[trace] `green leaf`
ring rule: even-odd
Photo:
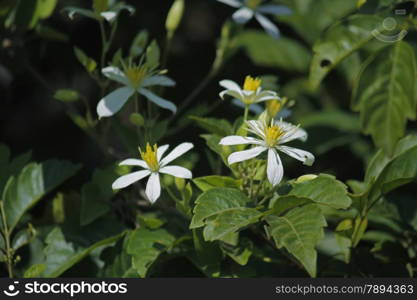
[[[346,112],[341,110],[330,110],[328,111],[316,111],[312,114],[307,116],[303,116],[302,121],[302,126],[306,129],[312,127],[329,127],[334,128],[343,132],[359,133],[361,129],[360,124],[359,118],[355,114]]]
[[[45,19],[52,15],[57,3],[57,0],[36,0],[38,1],[37,8],[37,13],[40,19]]]
[[[394,147],[400,138],[404,135],[407,119],[415,119],[417,108],[416,88],[417,68],[415,56],[413,48],[405,42],[401,41],[380,51],[375,57],[366,64],[355,87],[353,95],[353,108],[360,112],[362,127],[367,134],[371,134],[376,145],[384,150],[389,155],[393,154]]]
[[[86,70],[90,73],[96,70],[97,64],[93,59],[89,57],[80,49],[76,47],[74,47],[74,51],[75,55],[82,66],[83,65]]]
[[[223,211],[217,214],[216,217],[210,217],[210,219],[206,221],[206,225],[204,229],[204,237],[206,241],[221,240],[231,234],[235,233],[239,230],[247,226],[257,222],[263,213],[254,208],[249,208],[244,207],[240,208],[236,208],[229,210]]]
[[[312,44],[319,39],[323,31],[336,21],[341,19],[356,9],[355,2],[353,1],[339,0],[333,0],[330,6],[328,0],[280,0],[278,4],[284,4],[288,6],[292,9],[293,13],[287,16],[278,16],[277,19],[281,22],[287,23],[302,37],[309,43]]]
[[[99,258],[106,263],[101,272],[101,277],[108,278],[132,278],[137,277],[137,273],[132,265],[132,259],[131,255],[127,254],[127,246],[128,238],[125,238],[118,241],[114,247],[109,247],[104,250]]]
[[[64,161],[51,160],[40,164],[34,163],[29,164],[20,172],[19,176],[10,178],[4,190],[3,195],[4,206],[7,223],[11,231],[17,224],[23,215],[44,196],[77,172],[81,166]]]
[[[203,236],[203,232],[202,228],[192,229],[193,237],[193,243],[195,251],[196,257],[194,261],[199,268],[206,274],[210,277],[218,277],[220,274],[220,264],[222,260],[222,251],[221,251],[218,243],[214,242],[209,242],[205,241]]]
[[[79,100],[80,98],[80,96],[76,90],[68,89],[61,89],[56,91],[53,97],[57,100],[64,102],[75,102]]]
[[[229,122],[227,120],[221,119],[210,118],[206,118],[195,116],[189,116],[190,119],[196,121],[197,125],[210,133],[221,136],[227,136],[232,134],[233,133],[233,129]]]
[[[139,228],[132,232],[131,232],[129,240],[127,249],[127,253],[133,256],[132,261],[135,269],[140,277],[145,277],[148,271],[151,266],[159,256],[161,254],[173,245],[175,237],[163,229],[154,230],[154,231],[143,228]]]
[[[372,186],[371,192],[371,198],[375,198],[375,196],[381,194],[379,193],[385,194],[401,186],[417,180],[417,146],[414,146],[396,157],[396,158],[387,164],[378,177],[375,182]]]
[[[269,216],[266,218],[268,225],[268,231],[275,241],[278,248],[284,247],[302,264],[309,274],[310,276],[315,277],[316,273],[317,253],[315,249],[316,244],[324,237],[323,227],[327,225],[324,217],[318,205],[310,204],[292,210],[284,216]]]
[[[306,72],[312,56],[306,48],[294,40],[289,39],[285,37],[281,37],[280,39],[275,39],[264,33],[256,31],[246,31],[238,36],[236,42],[238,46],[243,47],[251,60],[258,66],[267,67],[278,68],[289,71]]]
[[[25,271],[25,272],[23,276],[25,278],[37,278],[41,277],[41,274],[45,271],[46,267],[45,264],[35,264],[31,266]]]
[[[29,163],[32,155],[30,151],[26,153],[20,155],[11,160],[10,159],[10,152],[8,147],[4,145],[0,144],[0,194],[2,193],[5,185],[10,177],[15,176],[22,170],[25,165]]]
[[[110,199],[114,196],[114,192],[110,185],[121,175],[126,174],[126,169],[112,165],[103,169],[96,169],[93,174],[91,182],[87,183],[82,188],[82,201],[80,217],[80,224],[85,225],[89,224],[107,213],[110,209]]]
[[[313,49],[314,55],[311,65],[310,72],[310,82],[313,88],[317,88],[326,75],[340,63],[356,51],[361,48],[374,38],[372,31],[378,28],[383,20],[380,17],[367,15],[355,15],[338,23],[333,26],[325,33],[324,37],[315,44]]]
[[[222,251],[240,265],[243,266],[247,265],[248,262],[253,252],[253,245],[252,241],[247,238],[243,238],[239,243],[237,246],[233,246],[226,244],[223,243],[221,246]]]
[[[236,189],[226,188],[215,188],[207,191],[198,197],[196,201],[196,205],[194,209],[194,215],[191,222],[190,227],[192,229],[204,226],[206,219],[214,217],[222,212],[231,211],[242,208],[248,203],[250,202],[250,199],[242,192]]]
[[[240,185],[240,181],[232,178],[230,177],[212,175],[214,176],[209,176],[201,177],[193,179],[193,181],[197,186],[198,188],[204,192],[217,187],[225,187],[238,189]]]
[[[305,198],[309,199],[318,204],[328,206],[337,209],[344,209],[348,208],[351,204],[351,200],[347,193],[347,189],[346,185],[339,181],[333,176],[326,174],[320,174],[317,178],[300,183],[293,184],[293,188],[290,192],[289,195],[295,196],[299,198]]]
[[[36,234],[36,230],[34,228],[30,223],[28,227],[17,232],[13,238],[12,243],[12,247],[14,251],[16,251],[22,247],[29,244],[32,241]]]
[[[46,239],[46,246],[44,250],[46,269],[43,275],[45,277],[54,278],[59,276],[79,262],[97,248],[113,244],[125,234],[121,226],[116,220],[109,218],[103,218],[83,227],[73,226],[76,224],[67,223],[60,227],[55,227],[48,235]]]
[[[393,155],[391,156],[386,155],[382,149],[377,152],[370,161],[366,171],[365,182],[369,184],[373,183],[388,163],[406,151],[412,148],[417,145],[417,135],[408,135],[399,141],[395,147]]]
[[[211,150],[220,155],[224,164],[228,167],[227,158],[230,153],[231,155],[231,147],[229,146],[223,146],[219,144],[221,137],[217,135],[209,134],[204,134],[200,136],[206,140],[207,145]]]

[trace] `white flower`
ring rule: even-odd
[[[118,68],[112,66],[104,68],[101,72],[108,78],[122,84],[124,86],[117,89],[100,100],[97,107],[97,113],[99,118],[111,116],[118,112],[131,96],[136,92],[142,95],[155,104],[163,108],[171,111],[175,113],[177,109],[173,103],[158,96],[149,90],[148,87],[156,85],[163,86],[173,86],[176,84],[173,80],[166,76],[156,74],[155,71],[149,70],[145,63],[144,65],[130,66],[125,68],[124,72]]]
[[[72,20],[75,14],[77,14],[90,18],[98,20],[102,18],[109,22],[113,22],[117,17],[122,10],[126,10],[132,15],[135,11],[134,7],[130,5],[127,5],[122,2],[117,3],[116,4],[114,0],[110,0],[107,4],[105,2],[103,6],[99,6],[93,5],[93,10],[75,7],[68,7],[64,10],[68,11],[68,15]]]
[[[279,29],[267,18],[262,14],[283,15],[287,15],[291,14],[291,10],[286,6],[270,4],[261,5],[264,0],[216,0],[232,7],[240,8],[233,14],[232,17],[236,23],[243,24],[247,23],[251,19],[255,17],[256,19],[268,34],[269,34],[275,38],[279,37],[280,33]]]
[[[310,153],[306,151],[282,145],[296,139],[304,141],[307,139],[307,133],[298,127],[286,122],[272,120],[269,125],[261,121],[252,120],[247,122],[248,126],[248,131],[261,138],[237,136],[229,136],[222,139],[219,144],[230,146],[247,144],[256,146],[250,149],[233,153],[228,157],[228,161],[229,165],[251,159],[268,150],[267,171],[268,181],[274,186],[280,183],[283,177],[283,166],[279,155],[277,151],[280,151],[302,162],[306,165],[311,166],[314,161],[314,156]]]
[[[258,78],[253,78],[250,76],[246,76],[244,83],[243,88],[242,88],[235,82],[231,80],[223,80],[218,83],[227,90],[223,90],[219,95],[223,100],[225,95],[231,96],[237,99],[242,102],[246,106],[250,106],[253,104],[269,100],[278,99],[280,98],[275,92],[271,91],[263,91],[261,87],[262,80]]]
[[[180,178],[191,179],[192,175],[191,171],[183,167],[177,166],[168,166],[168,164],[193,148],[193,144],[189,143],[183,143],[178,146],[169,154],[163,158],[164,153],[168,150],[169,145],[164,145],[158,148],[155,144],[153,148],[148,144],[147,144],[145,152],[140,152],[143,160],[137,159],[126,159],[118,165],[139,166],[145,169],[145,170],[138,171],[122,176],[112,183],[112,189],[122,189],[138,181],[150,176],[149,180],[148,180],[145,192],[150,202],[153,203],[160,197],[161,191],[160,177],[159,176],[160,173],[167,174]]]

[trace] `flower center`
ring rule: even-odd
[[[280,100],[271,100],[266,102],[266,107],[268,115],[271,118],[275,118],[275,117],[280,111],[282,107],[282,104]]]
[[[267,145],[267,146],[272,147],[276,146],[280,137],[284,134],[284,132],[278,125],[274,125],[272,126],[268,126],[265,130],[265,141]]]
[[[246,0],[246,6],[251,9],[255,9],[260,5],[263,0]]]
[[[254,78],[250,76],[246,76],[244,83],[243,89],[246,91],[255,91],[261,86],[262,80],[258,78]]]
[[[145,152],[140,151],[141,156],[142,158],[146,163],[150,169],[150,170],[154,172],[159,170],[159,165],[157,157],[157,152],[158,148],[156,144],[152,147],[151,147],[149,143],[147,143]]]
[[[133,87],[138,88],[140,85],[142,81],[146,76],[148,71],[148,69],[146,66],[142,65],[143,66],[137,66],[129,67],[125,70],[125,74],[133,86]]]

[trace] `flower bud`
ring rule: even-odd
[[[184,0],[175,0],[168,13],[165,25],[167,31],[171,34],[176,30],[182,18],[184,11]]]
[[[301,176],[296,179],[296,183],[300,183],[316,179],[319,176],[312,174],[306,174]]]

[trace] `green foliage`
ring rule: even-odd
[[[237,37],[237,44],[245,49],[252,61],[258,65],[265,67],[273,67],[289,71],[304,72],[307,70],[312,55],[301,45],[296,41],[283,37],[279,39],[275,39],[266,34],[255,32],[246,32]]]
[[[358,15],[354,15],[351,17],[344,20],[328,29],[325,34],[314,46],[314,56],[311,64],[310,77],[310,81],[313,88],[317,88],[326,75],[337,66],[345,59],[364,46],[375,37],[372,33],[372,31],[379,27],[379,26],[383,19],[377,16]]]
[[[283,216],[270,216],[266,218],[269,225],[267,230],[274,240],[278,248],[284,247],[301,262],[311,277],[316,277],[316,267],[317,253],[314,247],[323,237],[323,227],[327,225],[324,217],[319,207],[313,204],[309,204],[299,208],[292,210]]]
[[[164,229],[150,230],[143,228],[139,228],[130,233],[129,241],[127,247],[127,253],[132,256],[132,264],[137,273],[141,277],[145,277],[152,264],[163,252],[168,250],[173,244],[176,238]]]
[[[411,3],[401,0],[375,0],[371,1],[321,0],[270,0],[268,4],[286,5],[293,13],[286,15],[264,15],[280,28],[281,37],[275,40],[254,24],[238,24],[231,18],[215,18],[210,8],[196,14],[184,0],[171,1],[171,7],[142,7],[137,2],[127,5],[123,1],[94,0],[86,7],[84,1],[75,1],[58,14],[56,0],[5,0],[0,3],[2,43],[1,87],[5,89],[5,121],[1,131],[11,149],[0,143],[0,259],[2,276],[31,278],[68,276],[137,278],[179,276],[234,277],[382,277],[415,277],[417,252],[417,204],[415,200],[417,176],[417,137],[414,122],[417,118],[415,36],[412,32],[416,21],[409,8],[404,16],[390,16]],[[275,118],[296,125],[289,133],[281,123],[258,129],[259,141],[247,129],[246,120],[272,121],[271,110],[277,111]],[[230,99],[244,97],[253,103],[248,111],[233,107],[236,101],[221,101],[219,94],[227,84]],[[32,161],[32,151],[15,155],[14,151],[31,146],[36,159],[51,155],[82,161],[84,166],[61,160]],[[193,152],[179,158],[169,152],[183,141],[193,143]],[[311,152],[316,160],[313,166],[301,165],[309,154],[283,145],[293,134],[290,146]],[[127,19],[139,6],[140,29]],[[120,94],[119,85],[129,85],[129,98],[107,97]],[[276,162],[263,150],[277,146],[280,156]],[[186,9],[193,26],[179,27]],[[139,153],[148,145],[158,144],[159,152]],[[210,0],[213,9],[232,9]],[[118,114],[109,110],[126,101]],[[73,42],[91,40],[80,49]],[[278,94],[284,102],[268,102]],[[218,31],[202,31],[209,24]],[[163,158],[168,156],[173,160],[167,167]],[[145,177],[151,164],[152,180]],[[169,108],[177,113],[172,115],[160,108]],[[72,64],[74,56],[83,68]],[[56,129],[62,140],[51,134]],[[75,17],[89,21],[74,22]],[[256,80],[244,80],[248,74]]]
[[[18,176],[10,178],[4,189],[2,198],[6,220],[9,229],[14,229],[25,213],[47,194],[67,179],[75,174],[80,167],[71,163],[63,161],[51,160],[40,164],[32,163],[28,165],[22,170]]]
[[[400,138],[404,136],[407,119],[415,120],[417,108],[416,87],[417,69],[417,65],[413,48],[405,42],[398,42],[393,45],[382,50],[375,57],[368,61],[361,73],[356,86],[353,97],[353,107],[361,113],[361,122],[365,133],[371,134],[376,145],[386,151],[388,155],[392,154],[395,145]]]

